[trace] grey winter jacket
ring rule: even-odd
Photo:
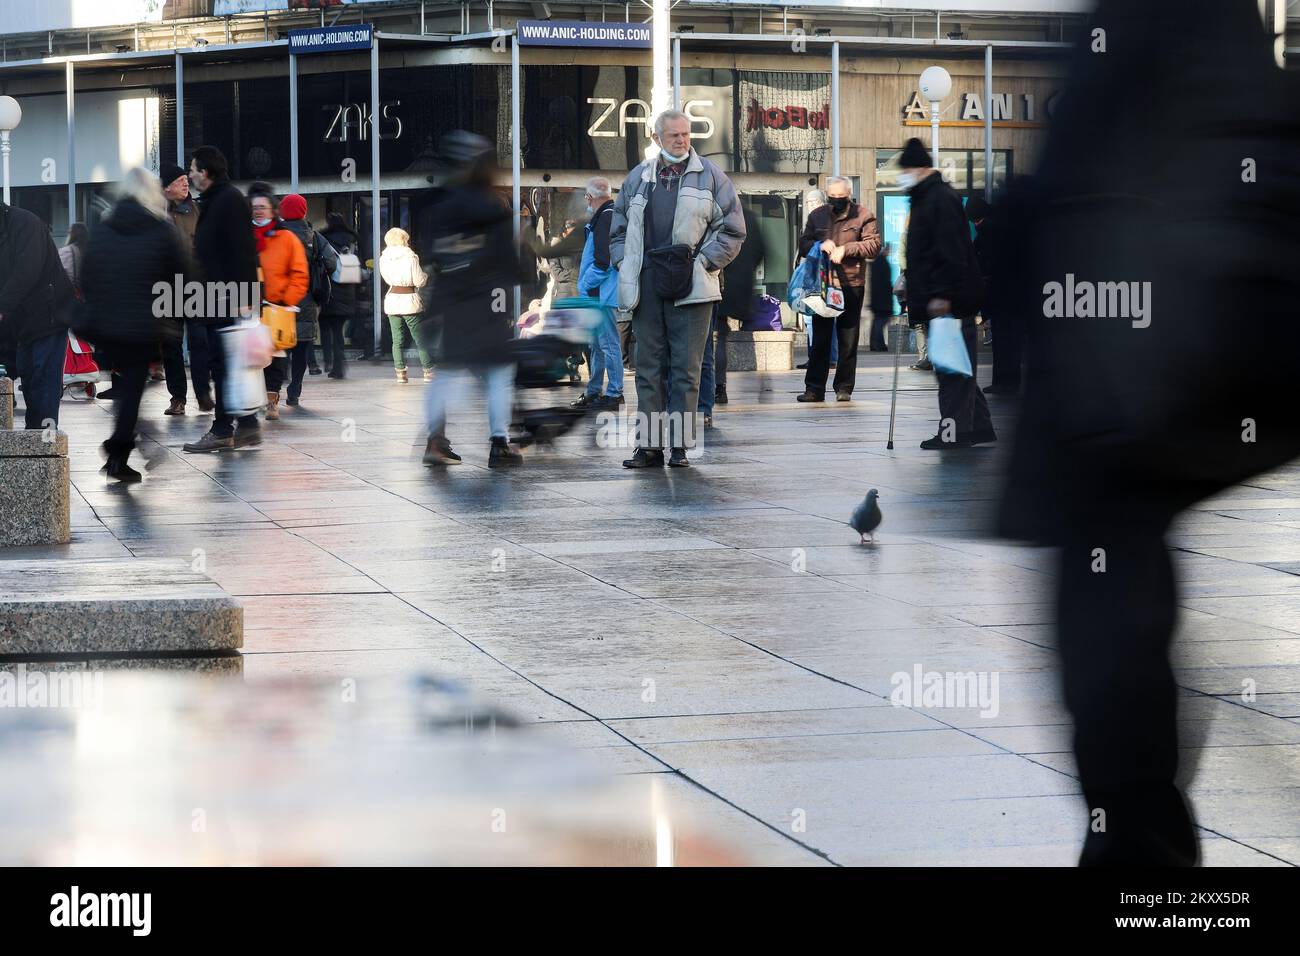
[[[733,184],[713,162],[700,156],[692,148],[679,185],[672,229],[672,243],[694,246],[704,237],[704,241],[696,258],[692,285],[689,295],[674,304],[685,305],[721,300],[720,271],[740,253],[746,234],[742,208]],[[644,249],[644,214],[650,191],[655,186],[657,157],[640,164],[629,173],[614,204],[610,241],[611,262],[619,271],[619,309],[630,312],[638,306]]]

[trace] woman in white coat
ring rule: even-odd
[[[381,255],[379,265],[380,276],[389,287],[384,299],[384,309],[390,324],[394,365],[398,382],[404,383],[408,381],[404,352],[403,328],[407,330],[418,351],[426,383],[433,380],[434,361],[424,342],[420,328],[422,307],[418,290],[426,284],[427,277],[414,250],[410,249],[408,232],[395,226],[385,233],[385,247]]]

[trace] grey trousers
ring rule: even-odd
[[[632,325],[636,340],[636,384],[638,400],[639,427],[638,442],[642,448],[694,447],[699,426],[695,419],[699,395],[702,362],[711,327],[713,303],[708,302],[679,307],[658,298],[651,285],[648,272],[642,271],[640,300],[633,317]],[[671,372],[671,387],[666,389],[665,382]]]

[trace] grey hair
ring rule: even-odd
[[[140,167],[135,167],[128,171],[116,191],[118,200],[133,199],[157,219],[165,218],[167,211],[167,202],[158,175]]]
[[[667,109],[662,112],[655,118],[654,125],[654,131],[656,135],[662,136],[665,125],[670,120],[686,120],[690,123],[690,118],[683,111],[675,109]]]
[[[825,185],[828,191],[831,185],[837,184],[841,184],[848,188],[851,193],[852,189],[852,182],[848,177],[836,175],[828,177],[825,181]]]
[[[586,185],[587,191],[596,197],[607,197],[611,195],[611,185],[609,180],[604,177],[594,177],[589,179]]]

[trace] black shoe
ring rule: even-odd
[[[340,379],[340,380],[345,378],[345,373],[340,370],[333,370],[328,373],[327,377],[333,379]]]
[[[669,467],[690,467],[690,463],[685,448],[673,448],[668,463]]]
[[[295,397],[286,397],[286,405],[292,407],[296,407],[300,405],[300,400]]]
[[[453,451],[448,441],[444,437],[432,436],[428,440],[422,462],[427,465],[439,465],[446,466],[460,464],[463,459]]]
[[[309,374],[314,375],[318,375],[323,374],[323,369],[318,366],[313,366],[309,368]]]
[[[820,403],[825,401],[824,394],[820,395],[810,390],[806,390],[802,395],[797,396],[796,401],[804,403]]]
[[[210,431],[194,442],[187,443],[183,446],[183,450],[188,453],[202,453],[226,450],[235,448],[233,436],[217,436]]]
[[[125,483],[138,483],[142,481],[142,475],[128,465],[126,456],[114,456],[109,458],[105,471],[108,478]]]
[[[997,441],[997,437],[993,428],[977,430],[965,434],[963,437],[972,445],[984,443],[993,443]]]
[[[1019,388],[1015,386],[1011,386],[998,384],[991,384],[983,389],[984,394],[1018,394]]]
[[[523,456],[516,448],[508,443],[506,439],[498,437],[493,437],[491,443],[488,464],[488,468],[493,468],[520,464],[523,460]]]
[[[909,367],[913,370],[922,371],[933,371],[933,365],[928,361],[922,363],[918,363]]]
[[[598,395],[593,395],[584,392],[578,399],[570,403],[570,407],[578,409],[585,409],[594,407],[601,400],[602,396]]]
[[[952,450],[962,448],[967,448],[971,446],[971,442],[965,439],[959,438],[953,441],[945,441],[938,435],[924,441],[920,444],[920,448],[924,450]]]
[[[805,361],[804,363],[796,365],[796,369],[803,370],[807,370],[809,363]]]
[[[836,402],[847,402],[851,401],[851,392],[844,390],[840,390],[836,392]]]
[[[718,386],[715,391],[715,405],[724,405],[728,404],[728,398],[726,386]]]
[[[236,429],[233,438],[233,448],[238,448],[256,446],[262,444],[262,436],[260,427],[240,427]]]
[[[97,392],[95,397],[98,399],[109,400],[116,400],[115,388],[113,385],[107,389]]]
[[[623,461],[624,468],[635,469],[657,467],[663,467],[665,463],[663,451],[659,449],[637,448],[632,458]]]
[[[621,395],[617,396],[601,396],[591,402],[589,407],[594,410],[615,410],[625,404],[625,397]]]

